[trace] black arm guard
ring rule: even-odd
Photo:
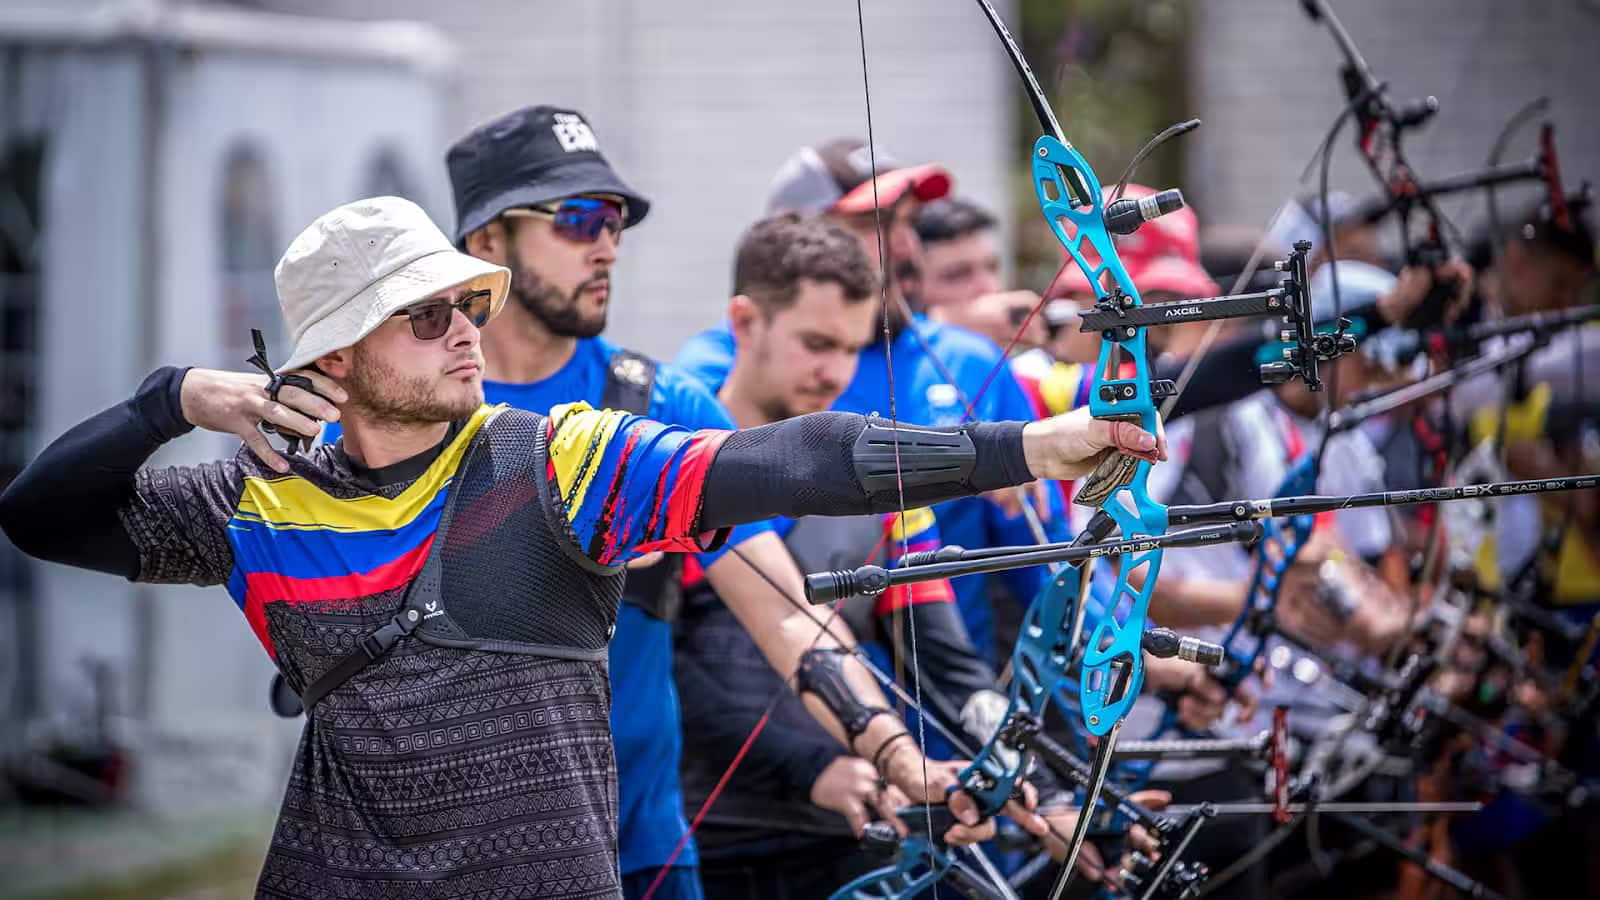
[[[855,441],[853,459],[857,479],[869,498],[884,493],[898,497],[901,486],[908,489],[932,485],[967,483],[976,465],[977,455],[972,439],[965,429],[928,429],[901,424],[897,429],[886,421],[874,416],[867,418],[865,427]]]
[[[953,428],[892,427],[882,419],[822,411],[731,434],[722,445],[706,475],[699,527],[704,531],[780,515],[792,517],[856,515],[897,511],[902,504],[895,477],[896,435],[904,478],[904,503],[909,509],[1032,481],[1023,446],[1023,422],[975,422]]]
[[[842,657],[849,651],[838,648],[813,648],[802,656],[796,680],[798,693],[811,693],[818,697],[841,722],[851,743],[866,730],[871,719],[879,715],[893,715],[889,709],[866,706],[855,695],[845,678],[842,667]]]

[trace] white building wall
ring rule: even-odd
[[[309,15],[415,19],[437,26],[453,39],[459,52],[458,76],[445,139],[436,147],[434,162],[442,174],[444,149],[473,125],[520,106],[542,103],[575,105],[589,116],[612,163],[655,204],[645,225],[627,233],[608,336],[645,352],[670,357],[686,336],[718,320],[726,302],[734,244],[742,230],[760,214],[769,179],[785,157],[803,144],[843,135],[867,136],[856,6],[847,0],[800,4],[771,0],[588,0],[581,2],[485,0],[444,4],[423,0],[399,0],[377,5],[357,0],[261,0],[253,5]],[[958,190],[1007,213],[1009,177],[1025,164],[1012,151],[1011,126],[1018,83],[976,4],[877,0],[864,4],[875,141],[906,162],[938,159],[954,168]]]
[[[245,345],[248,335],[225,334],[220,305],[223,265],[220,242],[225,163],[231,149],[248,142],[266,161],[280,252],[301,228],[334,206],[362,196],[368,167],[380,147],[395,148],[406,171],[417,173],[418,201],[436,215],[450,207],[443,180],[432,175],[432,148],[441,138],[443,99],[432,77],[399,67],[355,61],[288,59],[259,54],[201,53],[188,56],[172,74],[162,146],[164,167],[160,213],[159,322],[154,359],[243,369],[243,354],[226,359],[224,348]],[[156,715],[175,720],[194,709],[262,711],[270,663],[224,589],[159,588],[161,613],[153,656]],[[239,444],[231,435],[192,434],[163,451],[161,462],[198,462],[232,452]]]
[[[1583,178],[1600,179],[1600,54],[1600,6],[1590,0],[1531,0],[1512,4],[1491,0],[1329,0],[1378,78],[1389,83],[1391,96],[1401,101],[1431,94],[1439,99],[1442,111],[1421,131],[1410,134],[1407,154],[1424,179],[1481,167],[1504,123],[1529,100],[1547,95],[1569,191]],[[1265,225],[1278,204],[1295,191],[1296,179],[1345,101],[1337,74],[1341,59],[1326,28],[1312,23],[1292,0],[1207,0],[1195,4],[1189,61],[1194,114],[1206,122],[1188,141],[1186,190],[1205,222]],[[1334,156],[1331,185],[1364,194],[1375,192],[1375,183],[1355,153],[1348,124]],[[1444,212],[1465,229],[1485,218],[1483,193],[1443,203]],[[1505,158],[1518,162],[1537,152],[1537,126],[1524,129]],[[1505,191],[1502,208],[1529,194]],[[1302,190],[1315,190],[1315,173]]]

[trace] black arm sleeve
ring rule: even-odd
[[[41,559],[133,578],[139,574],[140,554],[118,515],[134,494],[135,473],[162,444],[193,429],[181,413],[180,391],[186,369],[167,367],[150,374],[132,398],[102,412],[63,434],[26,467],[0,496],[0,528],[21,551]]]
[[[857,475],[855,445],[869,421],[860,415],[826,412],[801,416],[758,428],[734,432],[723,444],[706,475],[700,524],[703,531],[778,516],[800,517],[809,515],[842,516],[898,511],[901,499],[896,491],[869,492]],[[999,423],[975,423],[951,429],[920,429],[951,434],[963,432],[970,438],[974,454],[966,473],[944,480],[905,486],[904,506],[917,507],[1033,481],[1023,454],[1022,423]]]
[[[1226,405],[1248,396],[1262,388],[1255,354],[1262,343],[1260,336],[1250,334],[1215,345],[1202,359],[1167,419],[1173,419],[1209,408]],[[1189,357],[1173,359],[1163,359],[1154,366],[1153,379],[1178,379]]]

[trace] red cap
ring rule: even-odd
[[[1147,259],[1125,260],[1130,277],[1141,292],[1160,291],[1175,293],[1186,299],[1206,298],[1221,295],[1221,289],[1196,262],[1176,255],[1165,255]]]
[[[1077,295],[1092,298],[1096,295],[1094,289],[1075,260],[1069,257],[1061,268],[1044,294],[1046,299],[1059,299]]]
[[[887,151],[875,150],[859,139],[842,138],[800,148],[781,165],[769,189],[767,208],[769,213],[787,212],[820,213],[826,211],[858,213],[874,211],[874,195],[885,208],[901,198],[910,190],[923,202],[945,197],[952,189],[953,179],[949,170],[938,164],[902,166]]]
[[[943,198],[948,195],[952,182],[950,171],[938,164],[925,164],[882,172],[872,180],[865,181],[848,192],[832,205],[831,210],[844,213],[861,213],[873,211],[875,198],[880,207],[888,207],[898,200],[910,189],[920,201],[926,202]]]
[[[1185,207],[1176,211],[1146,222],[1135,232],[1117,238],[1118,251],[1126,263],[1129,257],[1151,257],[1159,255],[1176,255],[1195,260],[1199,259],[1199,227],[1197,217],[1191,209]],[[1129,199],[1137,199],[1153,195],[1158,192],[1148,186],[1129,184],[1123,196]]]
[[[1163,291],[1177,293],[1186,298],[1210,297],[1221,293],[1220,289],[1199,264],[1199,230],[1197,218],[1190,209],[1184,208],[1144,223],[1135,233],[1115,237],[1118,254],[1135,286],[1143,291]],[[1076,262],[1069,258],[1045,293],[1047,299],[1074,295],[1094,296],[1094,290]],[[1156,194],[1147,186],[1129,184],[1123,197],[1135,199]]]

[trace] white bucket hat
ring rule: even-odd
[[[510,270],[459,252],[417,204],[399,197],[377,197],[347,203],[318,218],[293,240],[274,270],[279,301],[293,341],[293,351],[278,372],[305,367],[323,355],[352,346],[401,309],[457,285],[492,291],[490,318],[501,312],[510,282]]]

